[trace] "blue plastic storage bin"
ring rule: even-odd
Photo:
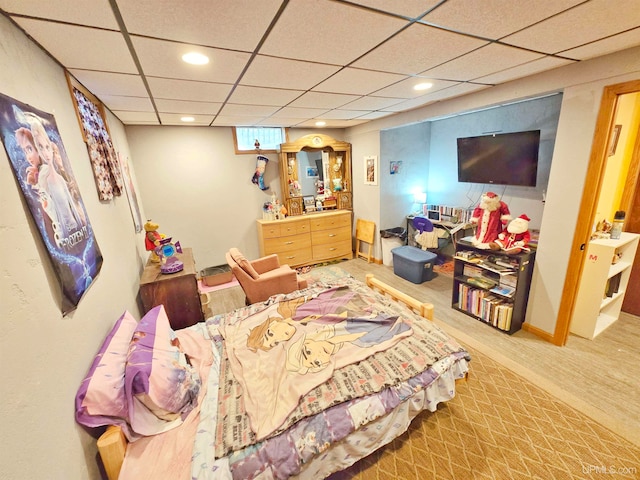
[[[415,284],[420,284],[433,278],[433,266],[436,260],[437,255],[431,252],[422,250],[413,246],[401,246],[391,250],[393,257],[394,274],[395,274]]]

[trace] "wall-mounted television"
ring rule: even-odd
[[[540,130],[529,131],[478,136],[457,139],[458,166],[458,182],[536,187],[538,156],[540,140]]]

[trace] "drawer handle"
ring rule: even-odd
[[[294,256],[290,256],[286,257],[288,260],[293,259],[296,257]]]
[[[334,247],[329,249],[330,251],[334,251],[338,249]]]
[[[285,242],[285,245],[290,245],[294,243],[293,241],[289,241]]]
[[[335,234],[330,234],[327,236],[331,237],[335,237],[337,235]]]

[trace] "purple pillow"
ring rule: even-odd
[[[107,425],[121,425],[128,438],[132,436],[127,426],[128,418],[128,403],[125,395],[124,382],[127,354],[132,336],[138,323],[129,312],[125,311],[121,317],[117,320],[98,351],[86,376],[77,392],[75,400],[76,416],[77,422],[88,427],[97,427]]]
[[[189,364],[188,359],[180,347],[179,341],[171,327],[164,307],[160,305],[149,311],[140,321],[131,338],[125,373],[125,391],[128,404],[129,421],[133,430],[140,435],[154,435],[178,426],[197,403],[197,398],[201,383],[196,370]]]

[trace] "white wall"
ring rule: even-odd
[[[126,196],[107,203],[99,203],[88,156],[62,68],[57,65],[4,17],[0,16],[0,92],[17,100],[54,115],[98,243],[104,258],[101,271],[75,311],[63,318],[60,309],[60,294],[52,267],[37,228],[31,217],[4,149],[0,147],[0,241],[2,248],[0,267],[0,318],[3,324],[0,339],[0,387],[2,400],[0,404],[2,468],[0,477],[10,479],[76,479],[99,478],[95,460],[96,451],[95,442],[74,420],[74,396],[103,338],[125,309],[139,316],[136,300],[141,262],[139,245],[141,241],[135,232]],[[124,129],[111,114],[108,119],[116,145],[126,157],[128,150]]]

